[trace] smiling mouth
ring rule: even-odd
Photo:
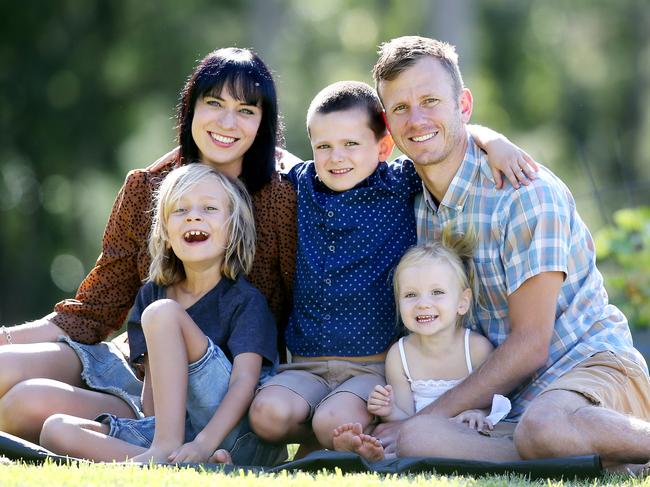
[[[209,234],[205,232],[201,231],[192,230],[187,232],[183,235],[183,239],[187,242],[201,242],[206,240],[209,238]]]
[[[228,145],[232,144],[238,140],[240,140],[234,137],[232,137],[226,136],[212,132],[209,132],[210,137],[217,142],[222,144],[226,144]]]
[[[435,315],[420,315],[416,316],[416,322],[419,323],[428,323],[434,321],[439,316]]]
[[[419,136],[411,137],[409,139],[414,142],[423,142],[429,140],[438,134],[437,130],[436,132],[433,132]]]
[[[352,171],[352,168],[343,168],[341,169],[333,169],[329,170],[330,173],[335,175],[339,175],[346,174]]]

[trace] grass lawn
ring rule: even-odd
[[[574,486],[641,485],[650,486],[650,480],[639,481],[632,479],[612,476],[590,481],[539,481],[531,482],[522,477],[508,476],[492,476],[479,478],[456,476],[416,475],[408,476],[365,474],[322,473],[314,475],[304,473],[294,474],[255,474],[239,472],[227,475],[219,473],[164,467],[142,468],[133,466],[90,464],[67,466],[61,466],[48,463],[41,466],[33,466],[13,463],[0,465],[0,486],[5,487],[15,486],[40,487],[53,485],[68,486],[125,486],[142,487],[147,485],[164,486],[184,485],[193,487],[208,486],[231,487],[352,487],[395,486],[442,486],[446,487],[465,486],[481,487],[504,486],[526,486],[530,485],[570,487]]]

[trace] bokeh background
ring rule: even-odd
[[[0,4],[0,324],[8,325],[43,316],[57,300],[71,296],[98,255],[103,228],[115,195],[128,170],[147,165],[174,146],[174,113],[179,91],[197,59],[219,46],[253,47],[275,72],[286,130],[287,149],[304,158],[311,156],[304,126],[305,111],[313,95],[326,84],[343,79],[370,80],[378,43],[400,35],[417,34],[444,39],[458,46],[465,80],[475,95],[474,121],[503,132],[559,175],[574,192],[579,210],[597,238],[610,293],[639,327],[650,323],[650,216],[644,206],[650,203],[650,4],[645,0],[367,0],[61,0],[41,2],[27,0]]]

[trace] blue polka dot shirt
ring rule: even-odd
[[[421,191],[421,183],[410,160],[389,164],[382,162],[371,176],[351,190],[336,192],[329,189],[318,179],[313,162],[301,163],[293,168],[287,176],[297,190],[298,212],[298,243],[294,289],[294,303],[286,333],[287,346],[292,354],[309,357],[330,356],[350,357],[372,355],[385,351],[398,334],[392,288],[392,272],[405,250],[416,243],[416,235],[413,202],[415,194]]]

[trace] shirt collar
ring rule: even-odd
[[[459,212],[463,210],[466,201],[470,192],[470,189],[477,179],[477,174],[480,170],[494,185],[494,180],[490,170],[484,162],[485,157],[485,153],[478,147],[469,133],[467,133],[467,147],[464,158],[449,187],[440,205]],[[432,209],[436,209],[435,200],[423,182],[423,196],[428,206]]]

